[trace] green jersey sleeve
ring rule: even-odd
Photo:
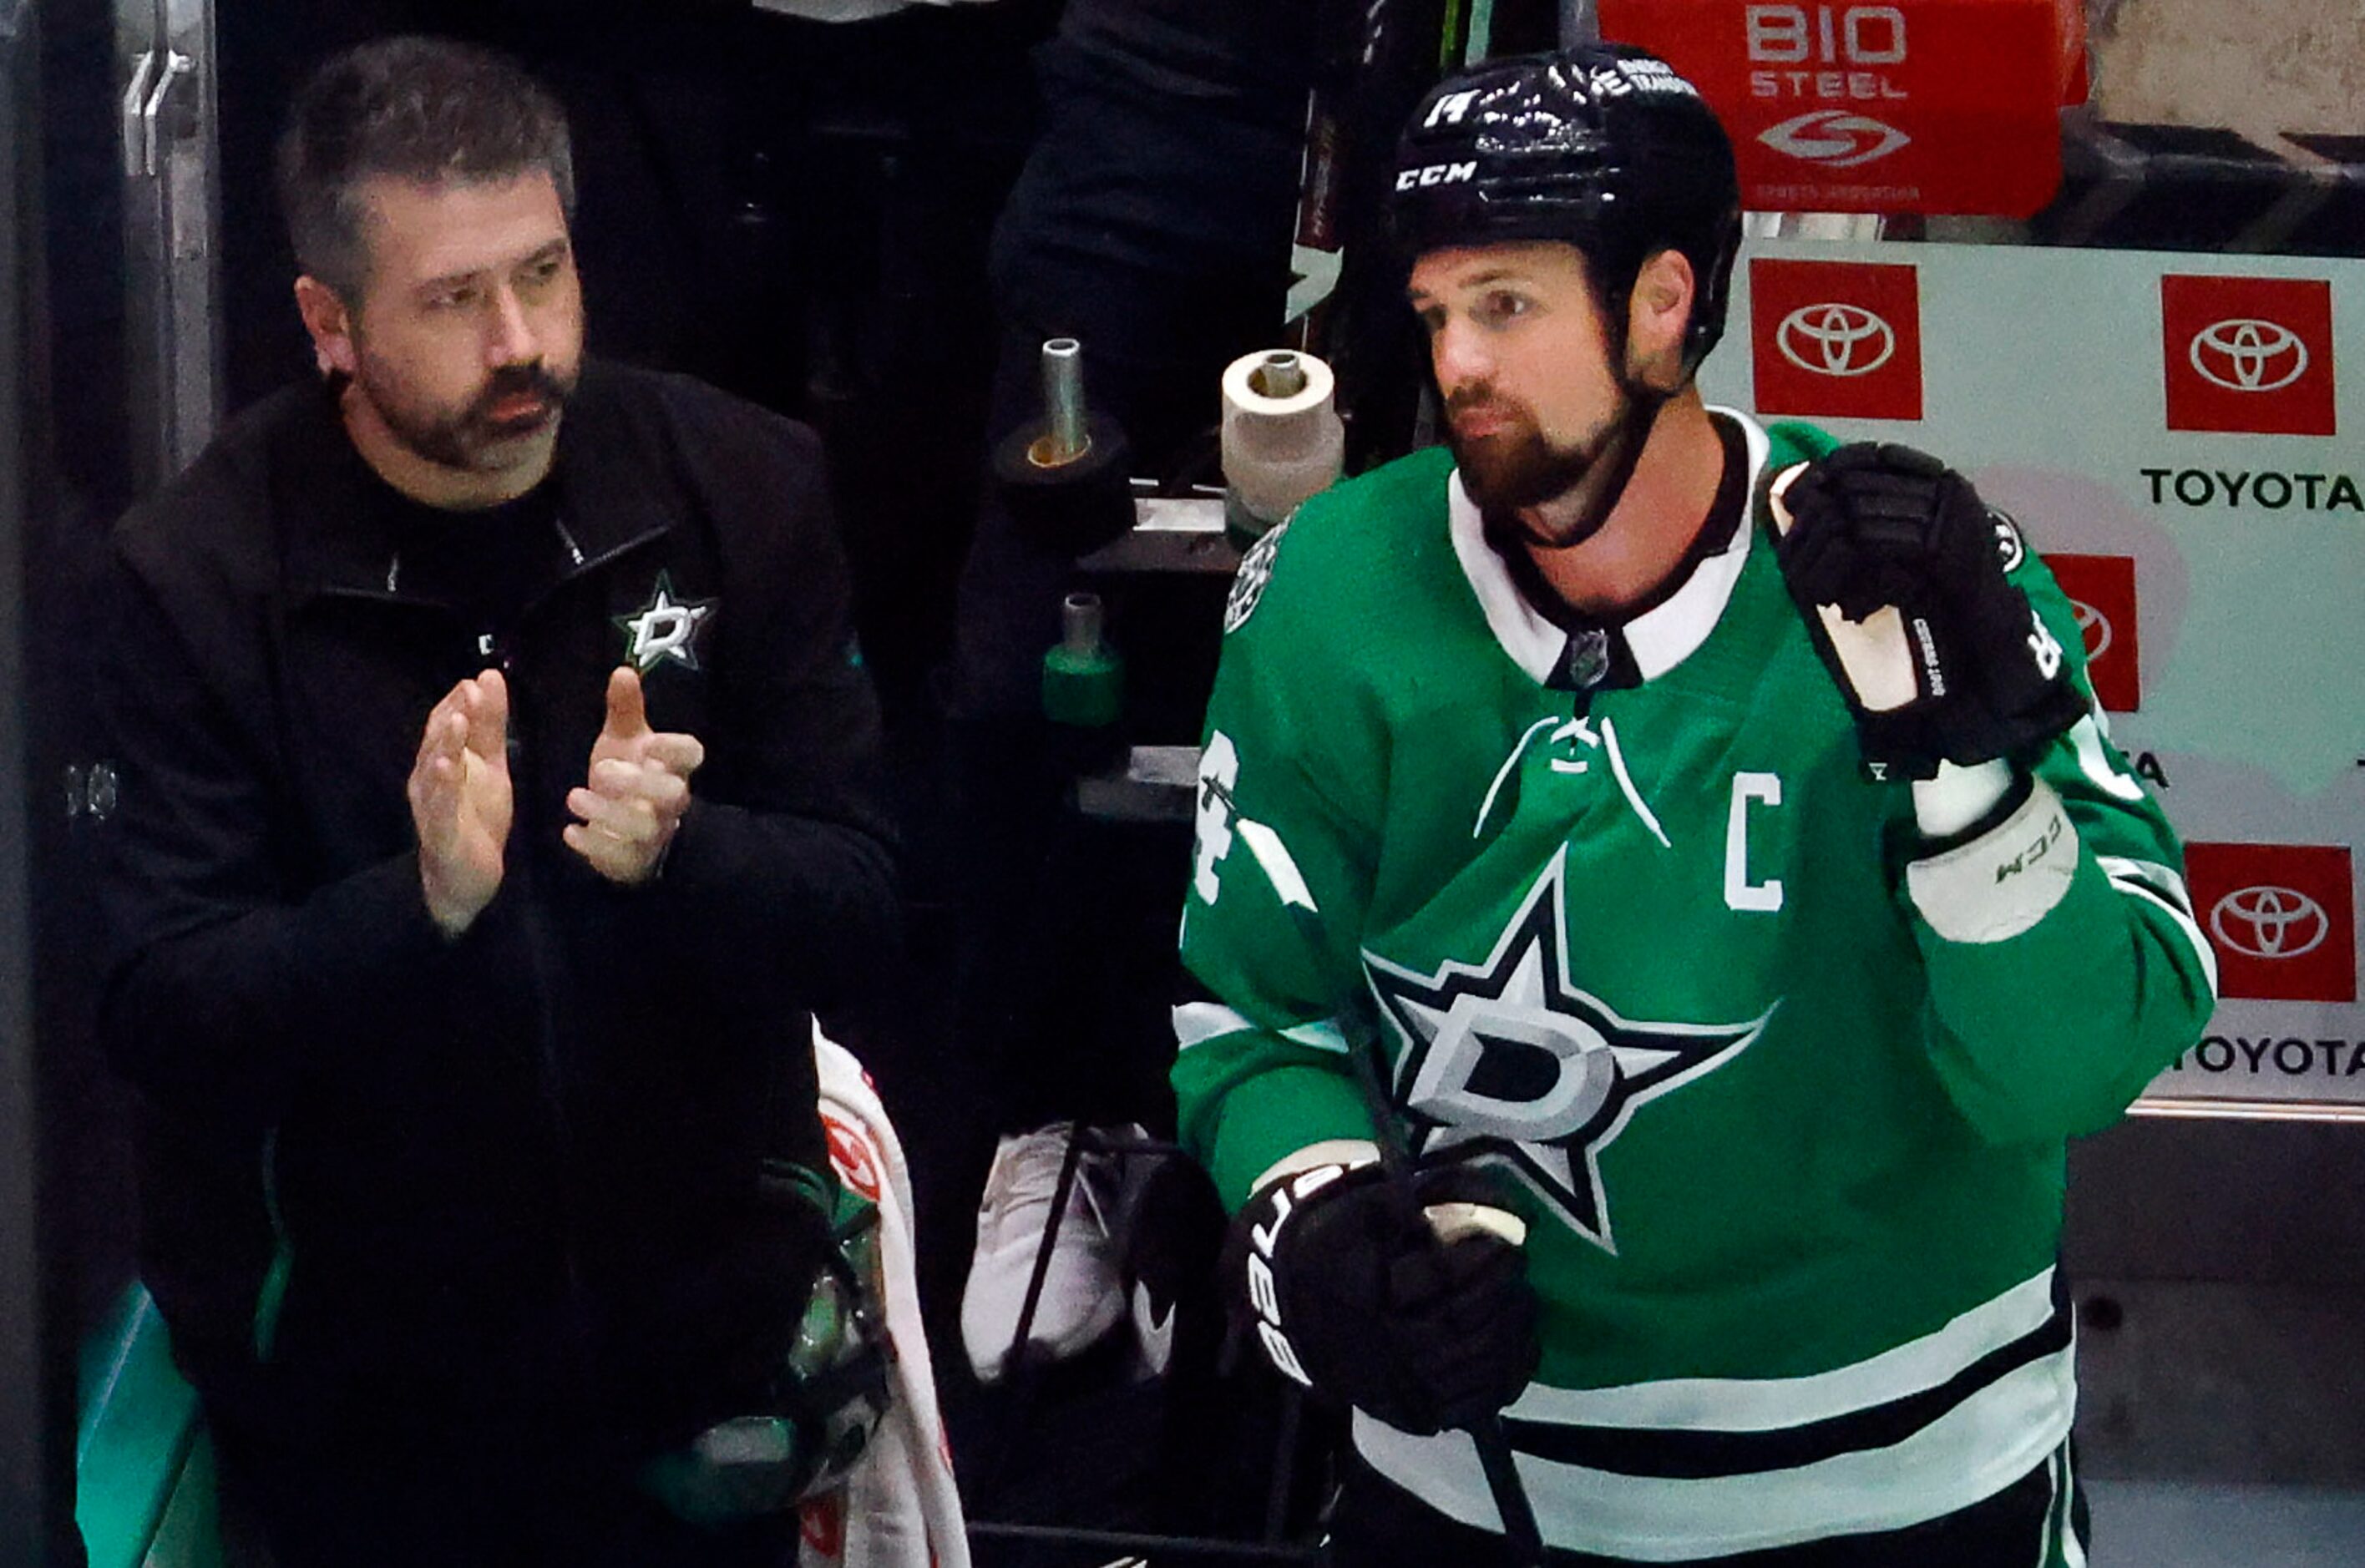
[[[2038,759],[2029,800],[1986,834],[1941,856],[1913,860],[1901,881],[1929,974],[1933,1056],[1950,1093],[1974,1126],[1991,1140],[2052,1139],[2097,1130],[2118,1117],[2151,1079],[2200,1035],[2214,1004],[2214,958],[2192,914],[2180,844],[2159,807],[2110,742],[2084,668],[2082,640],[2070,604],[2035,554],[2023,548],[2010,575],[2030,598],[2091,710]]]
[[[1211,1171],[1228,1205],[1243,1203],[1259,1175],[1299,1148],[1331,1137],[1369,1137],[1372,1125],[1346,1058],[1340,1008],[1364,1006],[1360,947],[1388,759],[1385,730],[1352,652],[1357,638],[1378,630],[1340,622],[1320,579],[1326,532],[1335,524],[1327,502],[1318,499],[1250,551],[1227,607],[1226,642],[1204,734],[1193,861],[1182,929],[1182,958],[1194,995],[1174,1010],[1179,1050],[1173,1072],[1183,1140]]]

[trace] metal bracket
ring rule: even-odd
[[[1113,543],[1079,559],[1078,566],[1088,572],[1196,572],[1229,574],[1237,571],[1241,556],[1225,532],[1223,501],[1220,496],[1160,497],[1136,497],[1136,526]]]
[[[141,173],[151,177],[162,170],[163,118],[177,81],[195,73],[196,63],[186,55],[168,50],[164,57],[164,63],[142,108],[140,118]]]
[[[1189,823],[1194,819],[1198,792],[1199,749],[1197,745],[1137,745],[1130,749],[1125,769],[1082,776],[1076,780],[1077,809],[1085,817],[1105,821]]]
[[[2146,1095],[2135,1101],[2127,1114],[2136,1118],[2365,1125],[2365,1104],[2319,1101],[2282,1101]]]
[[[152,160],[144,133],[146,109],[157,62],[156,50],[143,50],[134,59],[131,76],[121,101],[120,135],[124,175],[129,179],[144,178],[152,174]]]

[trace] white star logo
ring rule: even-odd
[[[1640,1106],[1727,1063],[1758,1036],[1774,1009],[1747,1023],[1710,1025],[1630,1021],[1570,981],[1565,962],[1564,851],[1546,868],[1482,966],[1447,961],[1433,975],[1419,975],[1366,953],[1374,990],[1404,1047],[1395,1065],[1393,1093],[1417,1128],[1416,1155],[1453,1150],[1452,1159],[1491,1158],[1507,1162],[1577,1231],[1608,1251],[1616,1250],[1598,1161]]]
[[[701,626],[715,610],[715,600],[675,599],[668,572],[659,571],[651,599],[635,614],[614,617],[613,622],[627,634],[627,657],[637,672],[644,674],[662,662],[672,659],[693,670],[701,668],[694,645]]]

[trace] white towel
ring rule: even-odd
[[[887,1414],[843,1487],[803,1506],[801,1568],[970,1568],[966,1527],[935,1387],[917,1292],[912,1191],[904,1155],[874,1087],[855,1056],[822,1035],[816,1025],[814,1042],[820,1107],[832,1161],[840,1179],[878,1205],[887,1332],[895,1350],[892,1390]]]

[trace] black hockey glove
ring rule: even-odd
[[[1471,1424],[1498,1412],[1526,1387],[1538,1367],[1537,1308],[1520,1248],[1442,1205],[1476,1204],[1480,1215],[1507,1220],[1492,1181],[1469,1168],[1425,1170],[1415,1179],[1418,1200],[1433,1217],[1414,1215],[1378,1167],[1328,1164],[1279,1178],[1260,1191],[1235,1219],[1227,1275],[1269,1358],[1284,1375],[1407,1432],[1422,1435]]]
[[[1796,473],[1776,497],[1779,565],[1821,655],[1855,714],[1865,764],[1876,778],[1930,778],[1941,759],[1961,765],[2023,756],[2068,729],[2086,712],[2059,644],[2005,572],[2023,546],[2011,520],[1983,503],[1969,482],[1928,454],[1895,443],[1844,445]]]

